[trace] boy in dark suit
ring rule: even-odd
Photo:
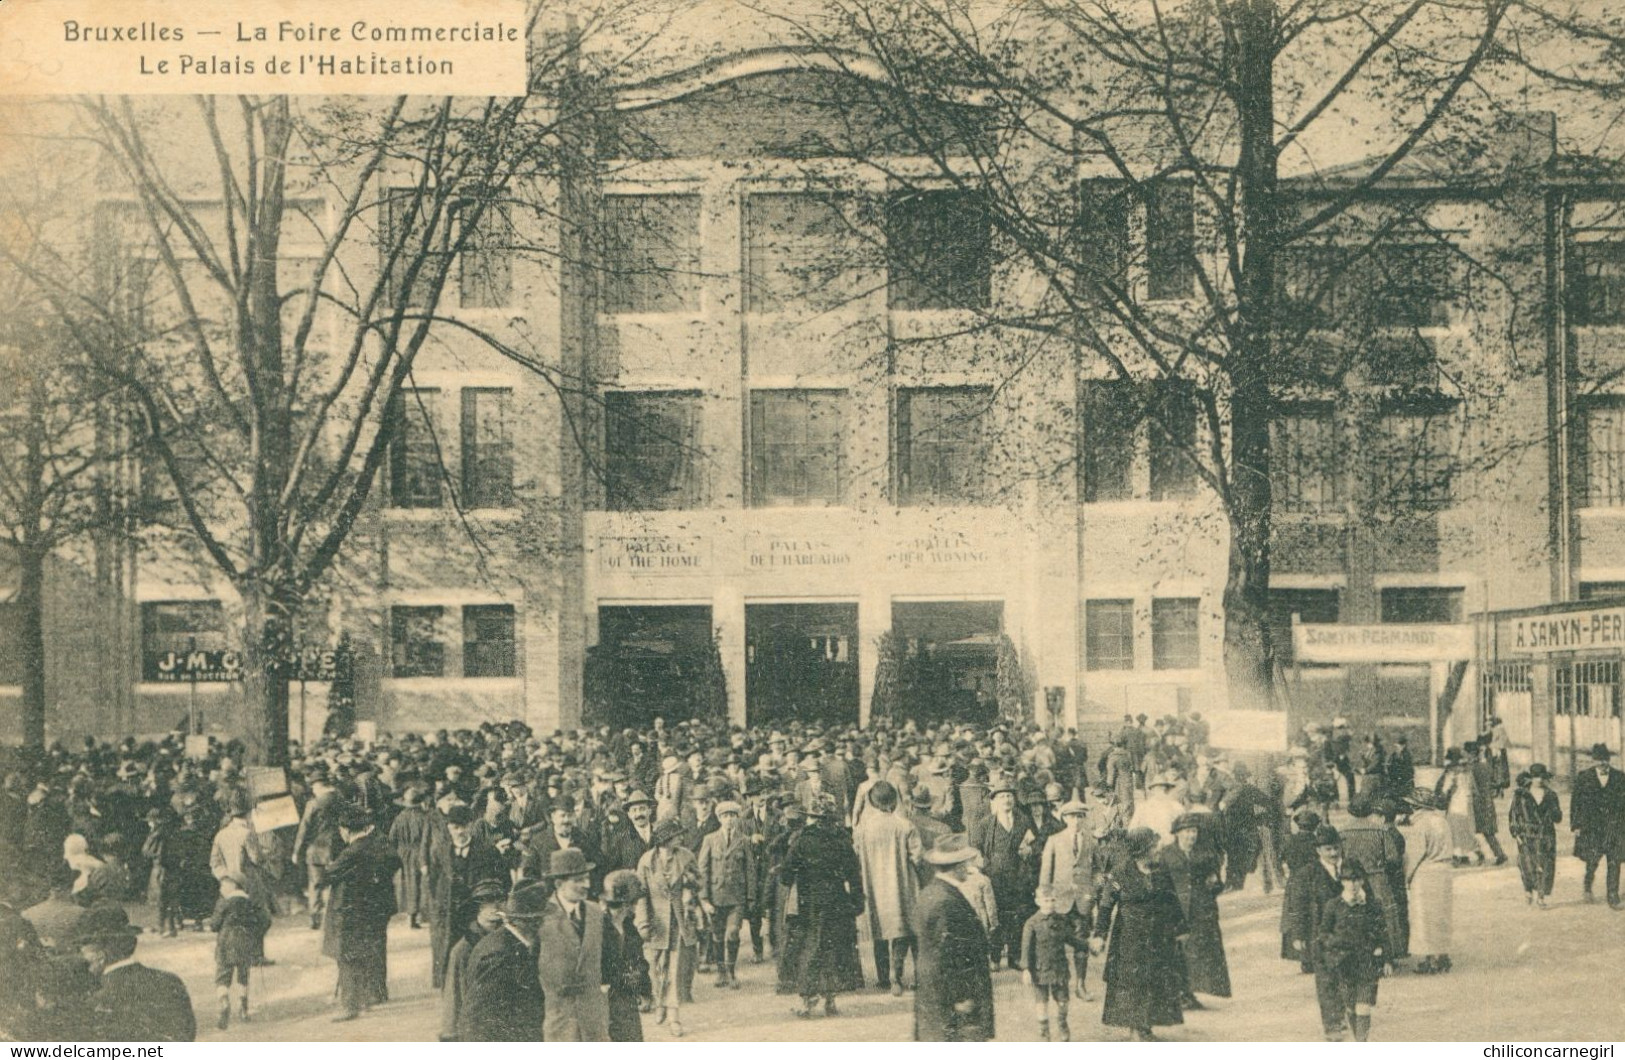
[[[1347,859],[1341,864],[1340,879],[1341,893],[1325,903],[1319,921],[1315,975],[1317,993],[1326,1039],[1341,1042],[1345,1029],[1352,1030],[1355,1041],[1368,1041],[1372,1007],[1376,1004],[1378,985],[1384,958],[1384,933],[1379,915],[1367,897],[1365,872],[1357,863]]]
[[[224,1031],[229,1025],[231,1010],[230,996],[233,979],[240,985],[239,1020],[246,1023],[249,1018],[248,1008],[249,970],[257,953],[263,952],[263,938],[271,926],[271,917],[262,904],[252,902],[236,878],[228,876],[220,880],[220,896],[209,925],[217,935],[215,957],[216,970],[215,981],[219,1010],[217,1026]]]
[[[1040,885],[1035,894],[1038,911],[1027,920],[1023,928],[1021,948],[1024,980],[1031,990],[1038,1017],[1041,1040],[1051,1041],[1048,1007],[1052,1000],[1056,1011],[1056,1033],[1059,1041],[1070,1041],[1068,1018],[1068,998],[1070,986],[1070,967],[1068,950],[1086,949],[1088,940],[1079,938],[1071,919],[1060,911],[1055,888],[1051,885]]]

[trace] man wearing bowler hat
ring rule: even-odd
[[[967,879],[969,863],[979,854],[962,833],[942,836],[923,858],[937,874],[920,892],[916,921],[917,952],[914,1037],[916,1041],[990,1041],[994,1031],[993,991],[988,960],[988,939],[970,900],[960,891]]]
[[[359,806],[348,806],[339,819],[339,830],[345,845],[328,868],[327,880],[331,888],[328,914],[324,925],[323,954],[334,958],[338,967],[338,994],[342,1010],[334,1021],[355,1020],[362,1010],[387,1000],[387,925],[396,910],[394,876],[401,863],[385,837],[376,831],[374,816]]]
[[[1604,743],[1597,743],[1590,750],[1593,767],[1575,775],[1571,797],[1570,824],[1575,837],[1574,854],[1585,862],[1584,898],[1587,903],[1595,902],[1593,887],[1599,861],[1606,859],[1606,894],[1609,906],[1616,910],[1621,909],[1620,882],[1620,866],[1625,857],[1625,773],[1609,764],[1613,753]]]
[[[502,925],[482,937],[469,958],[468,982],[459,1021],[461,1040],[477,1042],[543,1041],[546,1004],[539,976],[538,929],[551,901],[550,888],[543,882],[521,881],[509,896],[502,913]]]
[[[122,907],[109,903],[89,908],[76,924],[72,936],[91,973],[100,977],[100,986],[85,1000],[90,1013],[84,1023],[86,1036],[93,1041],[124,1042],[167,1042],[196,1040],[196,1024],[189,993],[180,978],[171,973],[147,967],[135,960],[136,938],[141,929],[132,926]]]
[[[605,945],[607,923],[604,908],[588,899],[593,866],[579,848],[552,851],[545,877],[555,890],[538,928],[538,971],[545,1003],[544,1039],[550,1042],[567,1041],[591,1042],[609,1041],[607,989],[620,975],[619,949]]]
[[[1010,969],[1019,969],[1021,931],[1033,907],[1033,893],[1027,870],[1027,860],[1038,841],[1027,812],[1017,806],[1017,789],[1013,775],[1004,774],[1002,778],[990,782],[991,815],[976,822],[969,831],[966,841],[983,856],[986,874],[993,886],[998,913],[998,923],[992,941],[991,958],[996,962],[1006,955]]]

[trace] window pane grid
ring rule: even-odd
[[[1587,404],[1584,411],[1585,483],[1583,498],[1585,505],[1593,507],[1613,507],[1625,505],[1625,402],[1613,400],[1598,400]]]
[[[464,504],[471,508],[495,508],[512,506],[513,501],[513,447],[509,419],[512,391],[507,389],[470,389],[463,390],[463,474]]]
[[[444,675],[445,649],[442,622],[444,608],[437,606],[414,607],[398,606],[391,609],[391,646],[392,672],[394,677],[440,677]]]
[[[1582,326],[1625,323],[1625,240],[1574,243],[1569,250],[1569,281],[1570,287],[1569,310],[1574,324]]]
[[[1194,187],[1190,181],[1170,180],[1146,186],[1146,239],[1147,295],[1152,300],[1170,300],[1190,298],[1195,286],[1195,260]]]
[[[857,296],[853,282],[864,250],[844,213],[844,197],[814,194],[760,193],[747,198],[745,213],[747,311],[755,313],[831,309]]]
[[[603,306],[605,313],[667,313],[700,308],[700,198],[694,195],[615,195],[604,198],[602,210],[604,247]]]
[[[981,196],[954,190],[899,194],[891,199],[887,213],[887,241],[889,265],[889,305],[894,310],[922,310],[987,307],[991,288],[991,233],[986,203]]]
[[[1277,420],[1273,448],[1276,473],[1273,484],[1274,501],[1283,510],[1299,512],[1319,512],[1333,509],[1341,503],[1340,486],[1337,470],[1338,456],[1333,417],[1330,409],[1311,409],[1288,413]]]
[[[606,394],[606,497],[608,509],[619,511],[688,509],[700,505],[700,482],[698,458],[700,395],[670,392],[622,393]]]
[[[992,396],[990,388],[943,388],[900,391],[898,399],[898,448],[900,504],[975,503],[981,499],[986,450],[983,440],[983,419]]]
[[[1137,428],[1140,418],[1140,408],[1132,386],[1119,382],[1104,382],[1090,385],[1085,402],[1084,439],[1084,501],[1091,502],[1124,500],[1132,498]]]
[[[439,390],[403,390],[391,403],[396,421],[396,432],[391,445],[391,498],[394,506],[400,508],[432,508],[440,506],[442,480],[440,454],[435,433]]]
[[[499,204],[487,204],[480,214],[474,229],[464,242],[458,263],[460,306],[467,308],[503,307],[509,304],[511,293],[511,257],[513,242],[511,219],[506,207]],[[460,230],[475,205],[472,201],[454,204],[451,216],[451,239],[454,244],[461,236]]]
[[[1086,602],[1086,664],[1088,670],[1133,670],[1134,642],[1132,600],[1092,600]]]
[[[464,677],[512,677],[515,673],[515,632],[514,609],[511,605],[472,605],[463,607],[464,649]]]
[[[1199,666],[1200,654],[1200,599],[1156,599],[1152,601],[1153,669],[1191,669]]]
[[[1394,412],[1381,417],[1382,444],[1378,454],[1378,501],[1399,508],[1434,509],[1450,506],[1454,499],[1455,459],[1454,417],[1450,410],[1438,409],[1419,412]]]
[[[758,391],[751,395],[752,506],[804,506],[841,504],[844,478],[843,409],[845,394],[841,391]]]

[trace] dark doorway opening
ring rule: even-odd
[[[589,650],[585,678],[588,721],[620,727],[648,727],[657,715],[672,723],[698,717],[712,717],[726,713],[725,687],[712,626],[712,612],[709,606],[607,606],[599,608],[599,643]]]
[[[893,638],[899,652],[899,698],[904,716],[933,725],[948,720],[986,725],[998,719],[997,660],[1002,633],[1003,601],[897,602],[893,606]]]
[[[747,715],[751,725],[795,720],[844,725],[856,724],[859,712],[858,605],[845,603],[746,605]]]

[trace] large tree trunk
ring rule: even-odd
[[[25,548],[18,550],[19,582],[17,601],[20,613],[19,643],[17,648],[22,666],[22,744],[29,750],[44,750],[46,734],[46,663],[44,629],[44,578],[45,556],[36,550]]]
[[[284,614],[269,605],[258,589],[246,589],[242,592],[244,607],[244,698],[248,714],[247,737],[249,762],[260,765],[285,766],[288,762],[289,690],[285,664],[285,647],[290,641],[290,624]]]

